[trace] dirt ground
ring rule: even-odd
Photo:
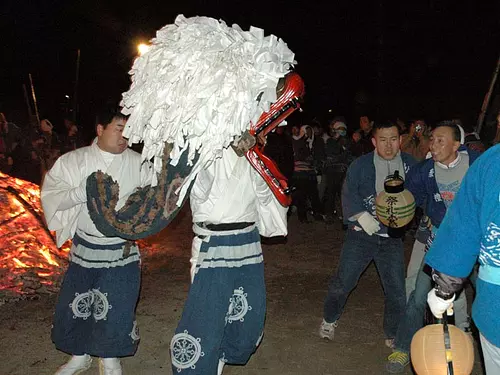
[[[333,342],[322,341],[316,334],[322,315],[322,309],[328,281],[338,262],[343,235],[340,225],[327,226],[323,223],[300,224],[294,215],[289,221],[289,239],[286,245],[264,245],[268,308],[265,332],[262,344],[246,366],[226,366],[224,375],[288,374],[293,375],[320,374],[324,375],[385,374],[384,364],[391,350],[385,347],[382,327],[383,305],[383,292],[373,263],[363,275],[357,288],[349,298]],[[183,210],[174,223],[150,241],[143,251],[143,280],[141,296],[137,310],[141,341],[136,355],[122,360],[125,375],[151,375],[170,374],[169,344],[180,316],[189,286],[189,260],[191,237],[191,220],[188,210]],[[23,301],[0,306],[0,375],[52,375],[58,366],[66,361],[68,357],[55,349],[50,339],[51,321],[55,300],[54,296],[32,301]],[[476,346],[476,364],[473,374],[483,374]],[[98,374],[97,360],[85,374]],[[411,248],[411,238],[406,241],[407,258]],[[413,374],[410,368],[404,374]]]

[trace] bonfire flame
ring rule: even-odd
[[[70,243],[65,244],[60,251],[56,246],[53,235],[47,230],[43,220],[43,213],[41,208],[39,187],[32,183],[14,178],[0,172],[0,304],[6,300],[15,296],[38,293],[49,293],[58,291],[61,277],[67,265],[67,254],[70,248]]]

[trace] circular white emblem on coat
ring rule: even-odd
[[[108,293],[103,293],[99,290],[94,288],[93,292],[95,297],[94,302],[94,304],[93,315],[96,321],[101,320],[106,320],[108,311],[113,307],[109,304],[107,297]]]
[[[244,321],[244,316],[253,308],[248,305],[247,297],[247,293],[244,293],[243,286],[238,289],[234,290],[234,294],[230,299],[230,303],[227,320],[231,323],[234,321],[238,320],[242,322]]]
[[[204,352],[202,352],[200,343],[201,339],[200,338],[196,338],[189,334],[187,330],[182,333],[178,333],[172,338],[170,346],[171,350],[171,356],[172,364],[177,368],[178,373],[183,369],[189,369],[187,368],[195,369],[195,365],[200,357],[204,356]]]
[[[75,297],[73,301],[68,305],[72,310],[74,319],[79,318],[86,319],[91,316],[91,307],[94,301],[94,294],[90,290],[84,293],[78,294],[80,293],[75,293]]]

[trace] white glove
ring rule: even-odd
[[[456,295],[455,297],[455,293],[451,299],[445,300],[441,298],[436,295],[436,290],[433,288],[428,294],[427,301],[431,311],[436,318],[442,319],[444,311],[448,311],[452,313],[453,300],[454,302]],[[452,314],[447,314],[450,315]]]
[[[380,224],[370,213],[366,212],[365,212],[358,218],[358,222],[366,233],[370,236],[379,231],[380,229]]]

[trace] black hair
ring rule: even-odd
[[[127,120],[128,116],[121,113],[121,108],[119,107],[112,107],[108,108],[109,107],[105,108],[96,113],[96,126],[99,125],[103,126],[104,130],[114,119],[122,119]]]
[[[453,136],[454,140],[460,142],[461,140],[461,131],[458,125],[455,121],[446,120],[440,122],[436,125],[434,129],[436,129],[442,127],[447,127],[451,129],[452,131]]]
[[[398,124],[390,121],[386,121],[388,122],[375,122],[372,129],[372,136],[375,136],[377,130],[382,129],[386,129],[394,127],[396,127],[397,131],[398,131],[398,135],[401,135],[401,130]]]

